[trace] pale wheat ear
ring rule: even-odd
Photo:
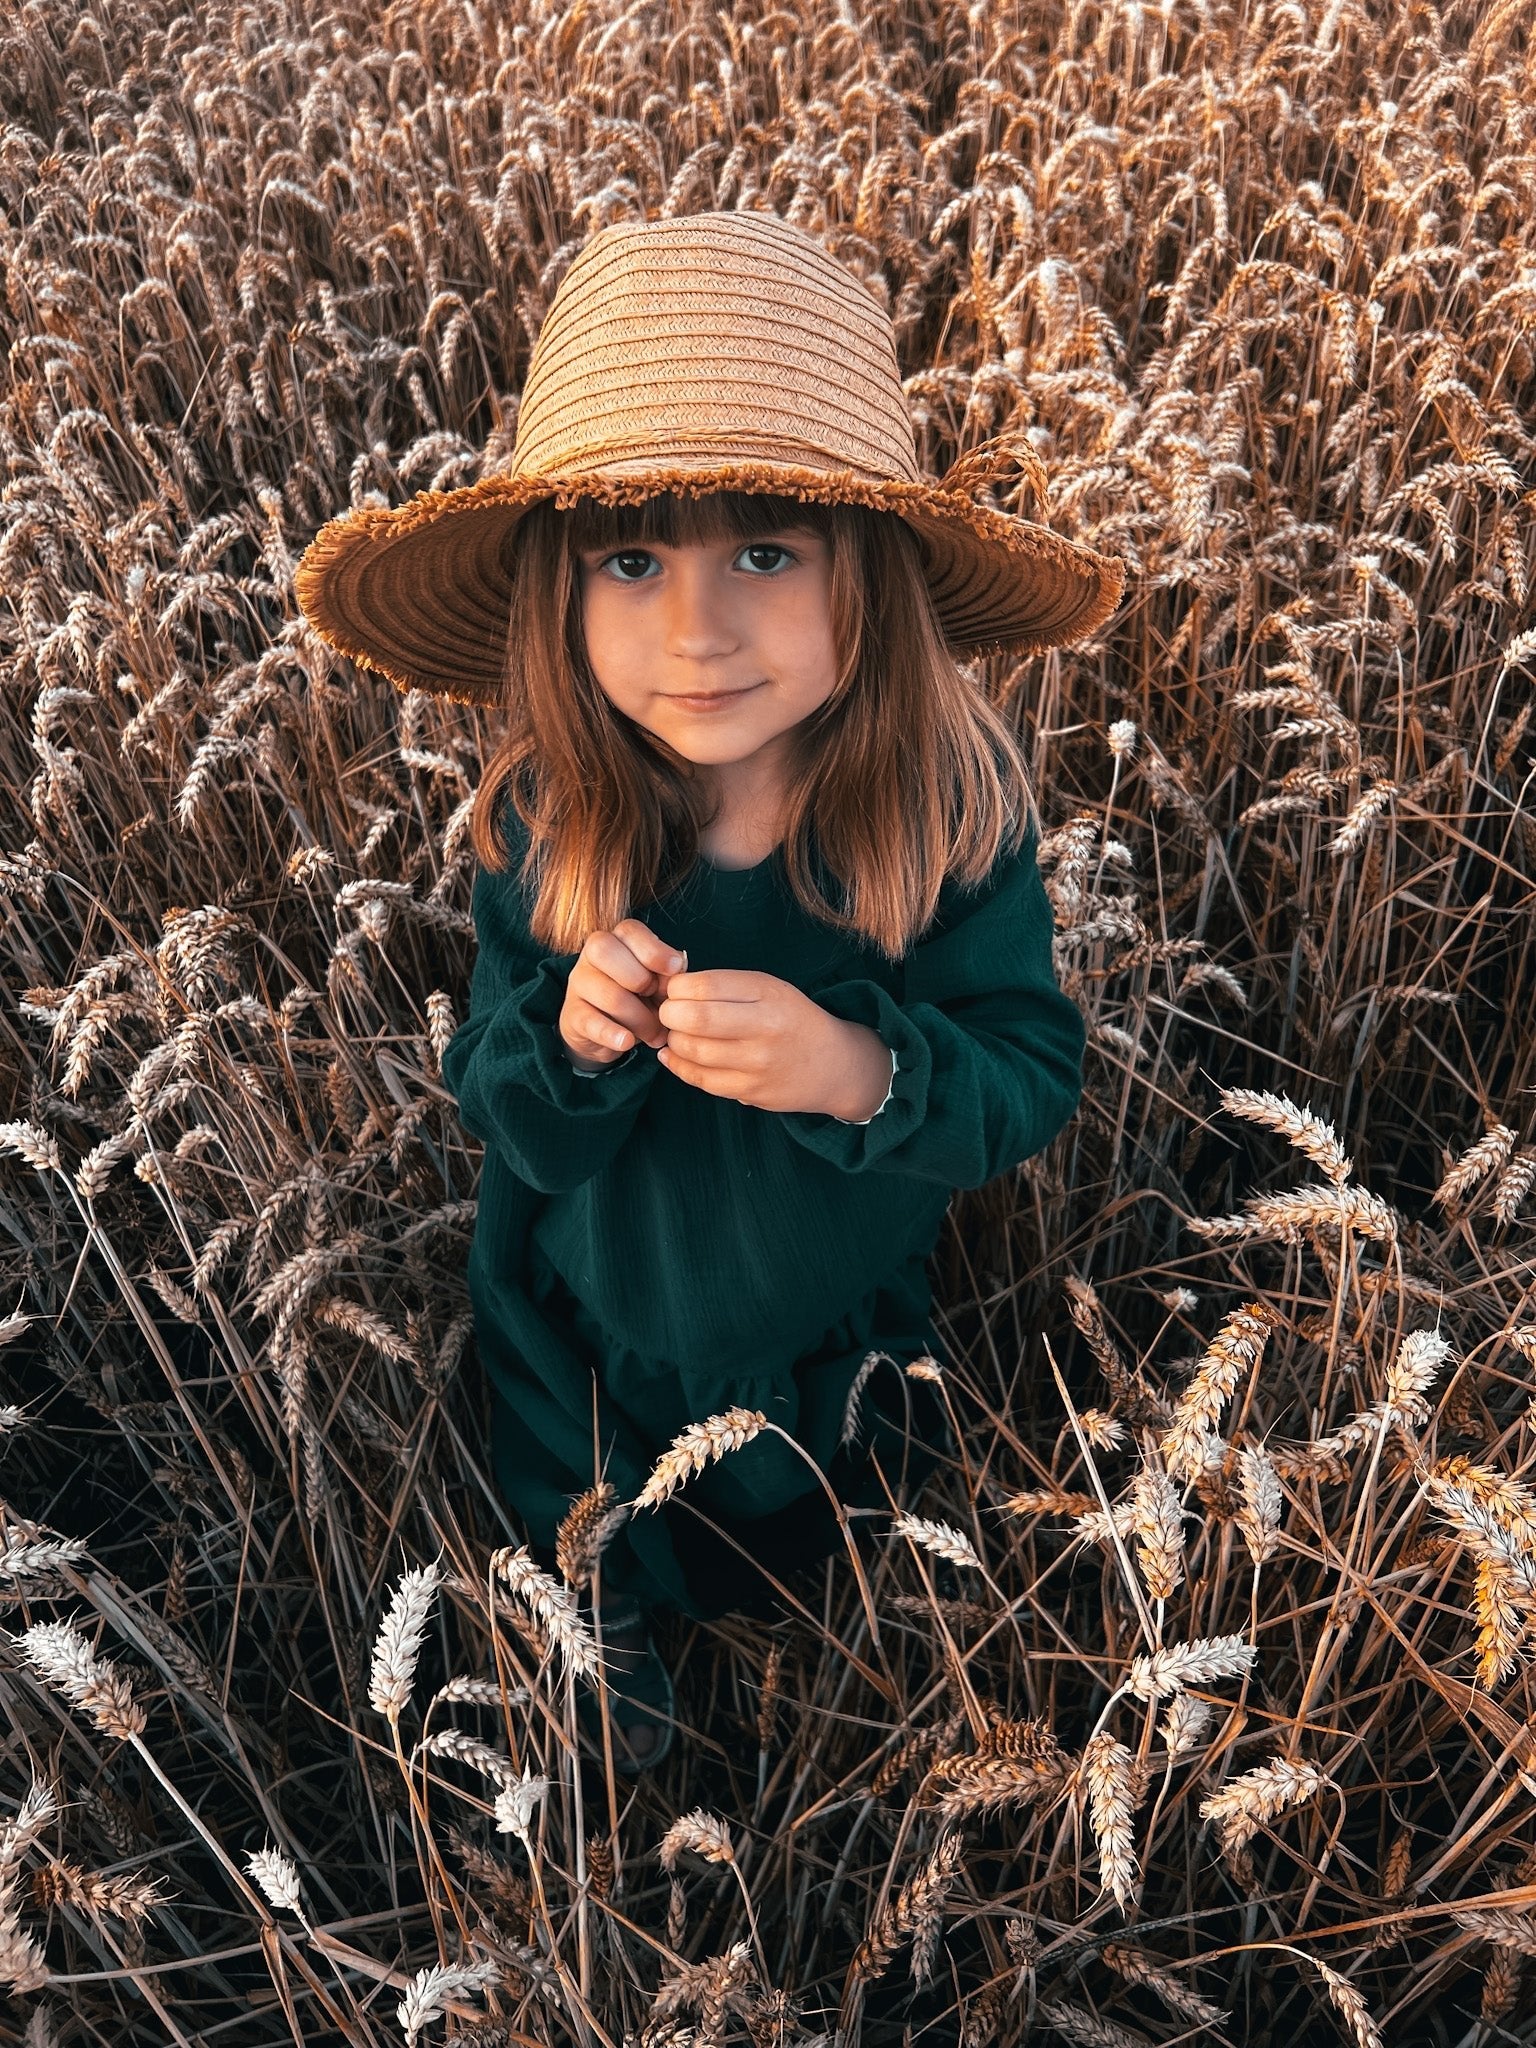
[[[1187,1755],[1200,1746],[1209,1730],[1216,1711],[1209,1703],[1181,1690],[1173,1696],[1158,1730],[1171,1760]]]
[[[15,1640],[18,1648],[42,1680],[82,1709],[101,1732],[121,1742],[137,1738],[146,1726],[146,1713],[134,1697],[130,1683],[109,1660],[98,1657],[78,1628],[70,1621],[35,1624]]]
[[[464,1998],[504,1981],[501,1965],[491,1960],[461,1965],[434,1964],[415,1972],[395,2009],[408,2048],[412,2048],[428,2025],[455,2007],[462,2010]]]
[[[1110,1891],[1123,1910],[1133,1902],[1140,1882],[1140,1872],[1133,1844],[1132,1817],[1139,1796],[1133,1752],[1104,1731],[1089,1737],[1080,1763],[1077,1777],[1086,1795],[1093,1837],[1098,1848],[1103,1889]]]
[[[247,1869],[272,1905],[299,1915],[302,1904],[297,1870],[284,1852],[270,1845],[251,1853],[247,1859]]]
[[[658,1855],[664,1869],[670,1873],[675,1870],[679,1856],[686,1851],[714,1862],[733,1863],[735,1854],[728,1830],[719,1819],[697,1807],[672,1823],[659,1846]]]
[[[1278,1757],[1268,1763],[1255,1766],[1205,1798],[1200,1805],[1200,1816],[1215,1822],[1224,1851],[1243,1850],[1262,1825],[1288,1809],[1312,1800],[1331,1782],[1319,1767],[1307,1761]]]
[[[370,1704],[394,1724],[409,1701],[417,1662],[439,1583],[439,1568],[436,1563],[409,1568],[398,1582],[375,1642],[369,1688]]]
[[[985,1570],[969,1537],[962,1531],[947,1523],[921,1517],[902,1511],[893,1518],[893,1533],[903,1536],[920,1547],[957,1565],[978,1571]]]
[[[1256,1646],[1234,1636],[1183,1643],[1133,1658],[1126,1689],[1148,1702],[1170,1697],[1193,1685],[1207,1685],[1218,1679],[1245,1675],[1252,1667],[1258,1653]]]
[[[502,1578],[514,1594],[526,1603],[539,1623],[547,1629],[559,1648],[566,1668],[574,1675],[595,1676],[598,1661],[596,1645],[573,1592],[541,1569],[525,1545],[499,1548],[490,1559],[491,1574]]]
[[[1219,1100],[1229,1112],[1276,1131],[1310,1158],[1333,1184],[1343,1185],[1352,1175],[1352,1162],[1343,1152],[1332,1124],[1301,1108],[1282,1095],[1246,1089],[1224,1089]]]
[[[734,1406],[699,1423],[690,1424],[675,1437],[669,1450],[661,1457],[633,1502],[634,1507],[657,1508],[691,1477],[730,1452],[742,1447],[769,1425],[763,1412]]]

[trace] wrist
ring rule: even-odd
[[[845,1075],[833,1098],[823,1105],[823,1112],[841,1121],[855,1123],[868,1121],[883,1107],[890,1093],[894,1072],[892,1050],[872,1027],[840,1019],[843,1023],[848,1051]]]

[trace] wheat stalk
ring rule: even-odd
[[[627,1504],[617,1502],[616,1489],[606,1479],[575,1497],[556,1531],[555,1553],[557,1566],[567,1584],[575,1589],[589,1585],[601,1551],[630,1512]]]
[[[1229,2013],[1202,1997],[1167,1967],[1164,1961],[1124,1942],[1105,1943],[1101,1953],[1106,1964],[1129,1982],[1145,1986],[1155,1992],[1174,2013],[1199,2025],[1220,2026],[1230,2018]]]
[[[458,1730],[438,1730],[425,1737],[418,1747],[419,1753],[447,1756],[465,1764],[502,1786],[518,1782],[519,1773],[510,1759],[477,1738]]]
[[[410,1698],[415,1669],[439,1583],[438,1565],[434,1560],[423,1567],[409,1567],[398,1582],[375,1641],[369,1687],[370,1704],[394,1726]]]
[[[1453,1909],[1452,1917],[1458,1925],[1488,1942],[1524,1955],[1536,1955],[1536,1918],[1530,1914],[1502,1908]]]
[[[1521,1955],[1509,1947],[1496,1946],[1485,1973],[1480,2005],[1480,2018],[1488,2025],[1505,2018],[1514,2008],[1518,1998],[1522,1975]]]
[[[1351,1176],[1352,1164],[1343,1151],[1332,1124],[1297,1106],[1283,1095],[1231,1087],[1222,1091],[1219,1100],[1228,1112],[1277,1132],[1314,1162],[1335,1186],[1342,1186]]]
[[[0,1983],[21,1994],[34,1992],[49,1984],[51,1975],[42,1950],[31,1936],[22,1931],[18,1918],[10,1906],[0,1904]]]
[[[1308,1762],[1278,1757],[1237,1777],[1201,1801],[1198,1813],[1216,1824],[1224,1849],[1240,1849],[1253,1838],[1260,1825],[1283,1811],[1311,1800],[1330,1782],[1320,1768]]]
[[[0,1826],[0,1897],[7,1896],[14,1886],[17,1870],[23,1858],[58,1812],[58,1798],[52,1784],[34,1776],[15,1816]]]
[[[1131,1527],[1137,1538],[1136,1554],[1150,1593],[1157,1600],[1171,1597],[1183,1579],[1183,1513],[1177,1493],[1163,1470],[1150,1456],[1138,1471],[1133,1487]]]
[[[1169,1697],[1189,1686],[1207,1684],[1224,1677],[1241,1676],[1251,1670],[1258,1649],[1237,1636],[1197,1640],[1133,1657],[1127,1689],[1146,1702]]]
[[[1202,1744],[1214,1717],[1214,1709],[1210,1704],[1181,1691],[1174,1696],[1163,1717],[1160,1730],[1165,1747],[1173,1759],[1187,1754]]]
[[[530,1833],[533,1817],[549,1791],[550,1780],[525,1769],[519,1777],[506,1779],[499,1784],[494,1804],[497,1831],[515,1834],[533,1858]]]
[[[670,1873],[674,1871],[678,1857],[686,1851],[714,1862],[735,1863],[735,1853],[728,1830],[722,1822],[701,1808],[696,1808],[674,1821],[664,1835],[658,1851],[663,1867]]]
[[[456,1675],[435,1692],[429,1706],[460,1702],[500,1707],[503,1697],[502,1687],[498,1681]],[[525,1704],[529,1698],[528,1690],[520,1685],[507,1688],[506,1697],[510,1704]]]
[[[1102,1882],[1123,1910],[1133,1902],[1140,1877],[1133,1846],[1132,1819],[1135,1803],[1135,1764],[1131,1751],[1102,1730],[1088,1739],[1079,1768],[1088,1796],[1090,1825],[1099,1854]]]
[[[1367,1239],[1395,1242],[1398,1234],[1397,1215],[1384,1201],[1365,1190],[1351,1185],[1303,1186],[1282,1194],[1249,1197],[1242,1214],[1214,1219],[1192,1219],[1187,1227],[1201,1237],[1215,1240],[1240,1241],[1271,1238],[1287,1244],[1300,1244],[1309,1232],[1350,1230]]]
[[[927,1783],[942,1817],[949,1819],[1019,1801],[1033,1801],[1064,1785],[1069,1774],[1066,1756],[1048,1729],[1039,1722],[997,1722],[987,1729],[976,1752],[938,1756],[930,1766]]]
[[[923,1518],[900,1510],[892,1519],[893,1532],[953,1563],[979,1571],[985,1569],[973,1546],[964,1533],[947,1523]]]
[[[941,1918],[944,1901],[960,1865],[964,1840],[957,1830],[943,1835],[928,1857],[873,1922],[853,1954],[849,1967],[850,1983],[858,1984],[881,1976],[904,1937],[913,1936],[914,1954],[921,1948],[927,1956],[929,1941]]]
[[[1173,1419],[1160,1444],[1169,1472],[1186,1479],[1196,1478],[1206,1462],[1203,1446],[1242,1378],[1257,1369],[1277,1317],[1262,1304],[1254,1301],[1231,1313],[1208,1348],[1175,1408]]]
[[[526,1545],[496,1549],[490,1560],[491,1573],[502,1578],[559,1646],[568,1670],[583,1677],[595,1677],[599,1664],[596,1643],[570,1589],[556,1581],[536,1564]]]
[[[1317,1956],[1310,1958],[1321,1975],[1331,2001],[1343,2017],[1359,2048],[1384,2048],[1383,2039],[1362,1996],[1351,1983]]]
[[[298,1871],[284,1852],[269,1844],[261,1849],[250,1853],[246,1859],[247,1871],[273,1906],[303,1916]]]
[[[1489,1176],[1506,1168],[1515,1149],[1518,1133],[1505,1124],[1493,1123],[1482,1138],[1473,1144],[1445,1174],[1432,1199],[1449,1212],[1459,1208],[1473,1188]]]
[[[1238,1448],[1238,1481],[1243,1503],[1236,1520],[1253,1563],[1260,1566],[1277,1550],[1284,1503],[1279,1477],[1273,1459],[1261,1445],[1245,1444]]]
[[[705,1469],[708,1464],[748,1443],[768,1425],[763,1412],[734,1406],[699,1423],[691,1424],[676,1436],[635,1497],[634,1506],[657,1508],[688,1479]]]
[[[146,1882],[132,1876],[91,1873],[63,1858],[34,1873],[33,1890],[39,1904],[47,1906],[69,1905],[100,1924],[104,1917],[116,1918],[132,1928],[165,1902],[157,1881]]]
[[[119,1741],[136,1738],[146,1726],[146,1713],[134,1698],[130,1684],[108,1660],[98,1658],[76,1626],[68,1621],[35,1624],[12,1641],[44,1681],[86,1712],[100,1731]]]
[[[497,1962],[483,1961],[466,1965],[434,1964],[415,1972],[395,2010],[409,2048],[426,2026],[449,2010],[451,2002],[500,1981],[502,1973]]]
[[[1060,1999],[1040,2000],[1037,2010],[1040,2018],[1078,2048],[1147,2048],[1146,2037],[1137,2032],[1098,2017],[1084,2008]]]

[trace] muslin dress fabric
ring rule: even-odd
[[[441,1072],[484,1156],[468,1273],[478,1354],[491,1383],[493,1476],[539,1558],[553,1563],[555,1531],[575,1495],[603,1476],[629,1501],[680,1429],[736,1404],[761,1410],[818,1463],[848,1506],[887,1503],[871,1452],[893,1486],[915,1487],[931,1469],[948,1435],[933,1385],[902,1370],[924,1352],[943,1362],[926,1268],[955,1189],[978,1186],[1040,1150],[1069,1118],[1080,1094],[1084,1026],[1051,966],[1052,922],[1032,835],[969,891],[947,879],[930,926],[898,962],[796,904],[780,848],[749,869],[722,869],[701,855],[678,885],[632,912],[700,969],[752,969],[790,981],[831,1013],[872,1027],[897,1056],[887,1102],[867,1123],[748,1106],[680,1081],[641,1043],[594,1079],[572,1069],[557,1026],[575,953],[549,954],[529,935],[520,879],[528,832],[509,803],[502,814],[510,868],[478,871],[472,904],[478,942],[468,1015],[445,1049]],[[662,1507],[634,1509],[602,1552],[603,1588],[700,1618],[762,1605],[766,1569],[781,1576],[841,1541],[821,1481],[793,1445],[767,1430],[695,1475]],[[849,1388],[870,1350],[883,1352],[861,1391],[857,1440],[840,1442]],[[831,901],[840,899],[812,843],[813,860]]]

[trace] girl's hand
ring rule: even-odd
[[[610,1064],[628,1052],[637,1038],[654,1047],[665,1046],[668,1035],[659,1023],[654,999],[660,996],[675,965],[686,966],[686,954],[678,954],[637,918],[626,918],[610,931],[598,930],[589,934],[568,976],[566,994],[559,1018],[559,1034],[573,1064],[585,1063],[588,1068]]]
[[[792,984],[762,972],[720,969],[670,974],[656,1015],[667,1030],[666,1049],[657,1055],[672,1075],[705,1091],[776,1112],[811,1111],[855,1120],[874,1114],[885,1097],[891,1076],[891,1051],[871,1028],[833,1016]]]

